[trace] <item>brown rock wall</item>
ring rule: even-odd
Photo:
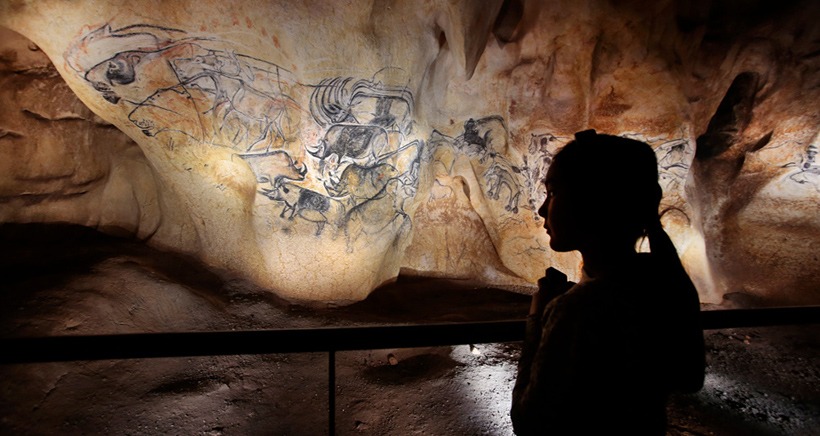
[[[0,109],[3,178],[4,221],[62,220],[135,233],[155,244],[198,255],[212,266],[248,277],[291,300],[347,301],[362,299],[378,284],[392,280],[400,269],[440,277],[474,277],[496,286],[531,287],[549,264],[578,275],[578,258],[551,253],[535,212],[543,197],[540,184],[552,155],[578,131],[589,128],[648,141],[657,150],[666,205],[683,211],[664,218],[704,301],[719,302],[725,293],[745,292],[774,301],[818,301],[816,267],[806,267],[818,224],[812,207],[820,202],[817,156],[818,111],[818,30],[814,23],[820,9],[816,2],[607,1],[389,2],[359,0],[346,7],[324,2],[217,3],[111,2],[64,2],[4,3],[1,22],[33,39],[55,62],[56,71],[25,44],[3,50],[2,93],[18,106]],[[69,88],[95,113],[137,140],[139,150],[70,97]],[[150,20],[136,11],[153,10]]]
[[[155,230],[159,214],[157,209],[139,212],[140,206],[156,202],[150,169],[136,144],[121,132],[94,114],[77,99],[45,55],[31,42],[9,30],[1,29],[2,57],[0,64],[0,93],[5,104],[0,107],[0,182],[0,200],[3,204],[1,221],[57,221],[104,227],[113,232],[144,237]],[[135,199],[133,190],[144,190],[142,202]],[[135,183],[140,176],[144,183]]]

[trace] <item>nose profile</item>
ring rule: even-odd
[[[545,219],[547,218],[548,210],[548,203],[549,199],[548,198],[544,200],[544,201],[538,210],[538,215],[541,217]]]

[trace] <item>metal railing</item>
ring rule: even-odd
[[[420,347],[488,343],[512,342],[524,340],[525,320],[403,325],[393,325],[230,331],[118,334],[107,335],[0,338],[0,364],[87,360],[205,356],[251,354],[297,353]],[[704,330],[731,328],[820,323],[820,306],[803,306],[753,309],[701,311],[701,324]]]
[[[329,425],[330,434],[335,434],[335,352],[340,351],[440,346],[521,341],[524,337],[525,320],[500,321],[402,325],[232,331],[121,334],[102,335],[0,338],[0,364],[11,364],[64,361],[263,354],[288,353],[329,352],[328,371]],[[787,307],[701,311],[701,324],[704,330],[782,325],[820,324],[820,306]]]

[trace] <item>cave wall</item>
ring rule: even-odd
[[[7,29],[0,29],[0,91],[4,105],[0,105],[0,142],[0,175],[0,222],[36,221],[58,221],[109,228],[122,234],[144,237],[156,230],[159,218],[153,175],[137,145],[121,132],[94,114],[77,99],[45,55],[25,38]]]
[[[0,23],[30,39],[31,43],[4,30],[0,92],[10,104],[0,108],[1,222],[74,222],[137,237],[157,246],[195,255],[214,268],[248,278],[293,301],[355,302],[400,273],[471,279],[502,287],[527,290],[549,265],[578,276],[579,257],[550,251],[536,211],[544,196],[540,184],[553,154],[578,131],[589,128],[648,141],[658,153],[665,206],[678,209],[663,218],[704,301],[718,303],[728,291],[780,302],[818,302],[820,171],[817,162],[819,32],[813,22],[820,10],[816,2],[765,2],[451,1],[249,2],[53,1],[0,3]]]

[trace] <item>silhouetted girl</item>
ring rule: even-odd
[[[551,268],[539,282],[539,290],[533,297],[513,398],[511,414],[516,434],[524,434],[665,434],[667,396],[672,392],[693,392],[702,387],[705,366],[702,331],[699,324],[699,303],[696,290],[681,264],[674,246],[661,225],[658,210],[662,192],[658,182],[657,160],[651,147],[640,141],[582,131],[556,155],[548,171],[546,182],[548,196],[540,210],[553,250],[561,252],[579,250],[583,259],[583,275],[578,284],[567,283],[564,275]],[[643,236],[648,237],[651,253],[636,253],[636,242]]]

